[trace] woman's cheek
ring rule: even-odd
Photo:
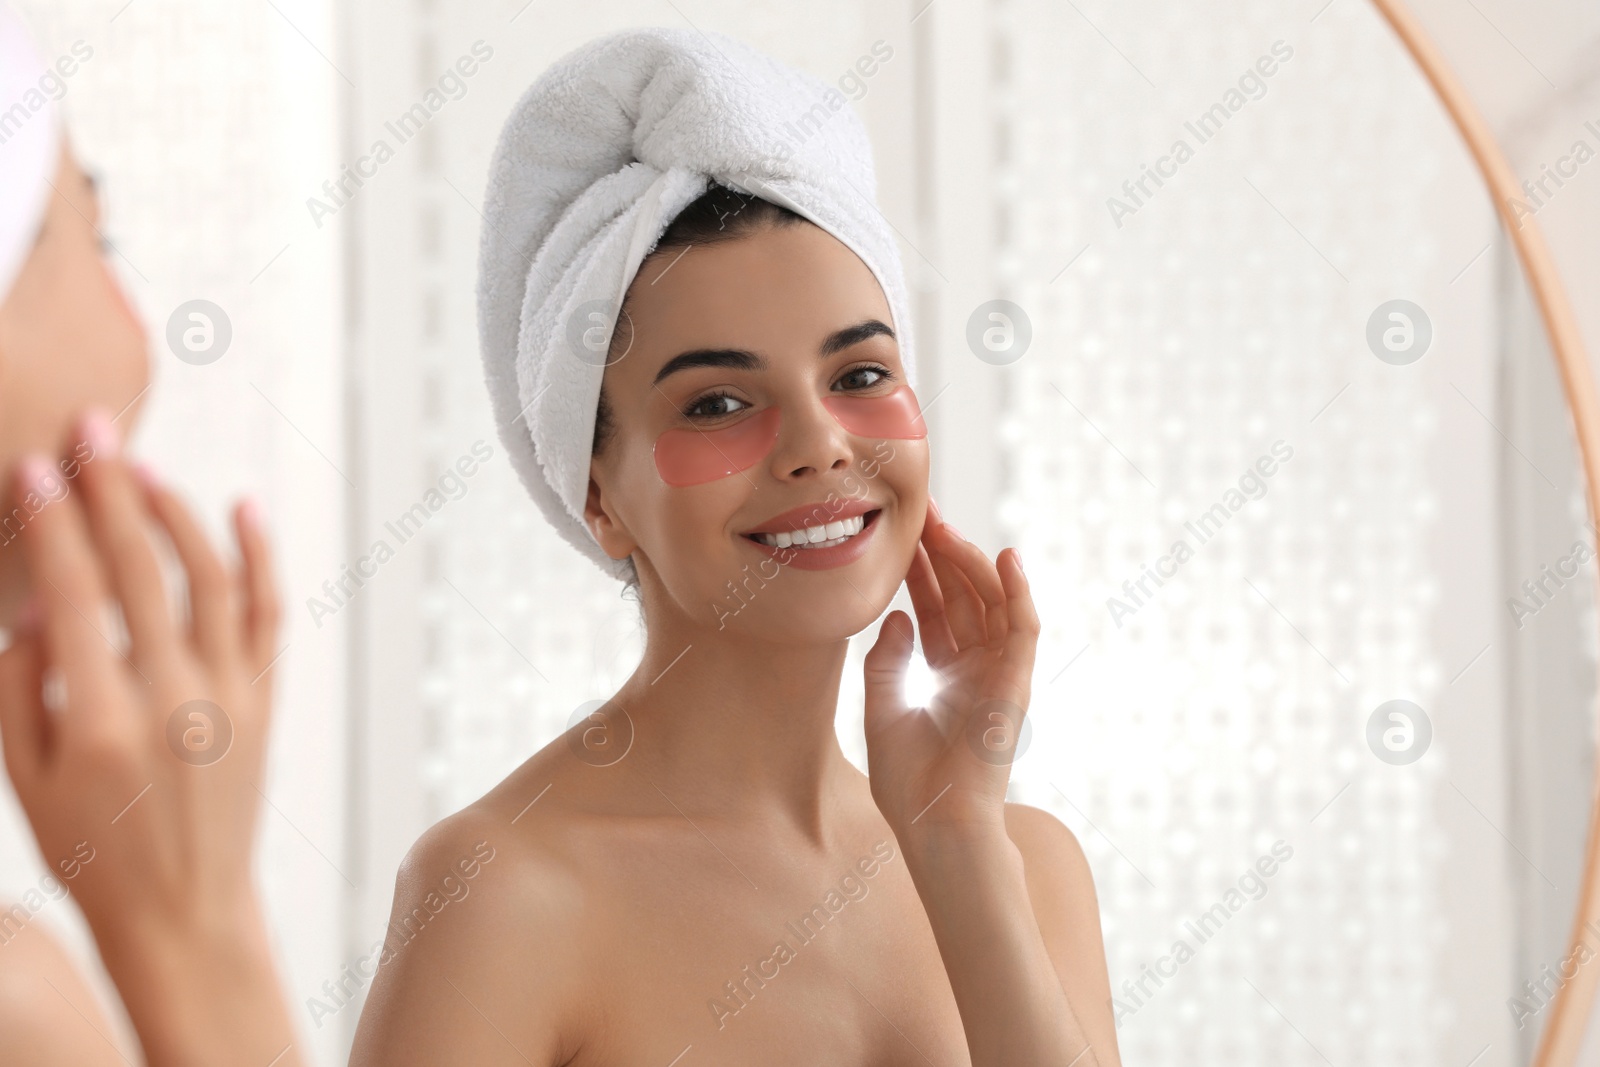
[[[927,494],[930,460],[929,442],[925,438],[913,440],[879,441],[867,462],[871,472],[868,476],[884,482],[899,499],[908,500],[914,496]]]
[[[616,519],[626,527],[638,547],[670,584],[674,575],[685,576],[684,568],[703,564],[708,557],[708,547],[722,536],[727,516],[738,508],[739,486],[747,486],[743,479],[735,476],[687,487],[669,485],[661,478],[648,445],[644,445],[635,457],[630,456],[623,479],[617,487],[612,500],[620,509]]]
[[[123,287],[111,269],[108,262],[102,257],[100,264],[112,305],[116,308],[129,325],[143,337],[146,332],[145,323],[129,299]]]
[[[111,290],[110,299],[115,309],[108,325],[116,336],[107,348],[116,353],[117,366],[108,368],[107,379],[118,383],[106,400],[115,412],[129,406],[124,419],[124,432],[130,432],[139,419],[144,393],[151,381],[151,354],[144,322],[132,304],[123,288],[106,267],[107,280]]]
[[[915,553],[916,543],[920,540],[930,492],[929,480],[930,454],[927,439],[894,442],[894,456],[883,464],[882,475],[905,520],[908,558]]]

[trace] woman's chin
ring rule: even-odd
[[[806,548],[765,544],[747,535],[739,535],[727,571],[736,576],[709,596],[714,630],[739,630],[743,635],[774,643],[834,645],[863,631],[885,612],[902,583],[916,545],[901,550],[892,525],[879,522],[883,512],[872,512],[863,530],[845,543]]]
[[[796,648],[810,646],[833,646],[848,640],[870,626],[887,608],[890,598],[879,599],[871,588],[856,589],[840,580],[840,590],[825,590],[816,586],[805,590],[792,587],[780,594],[771,589],[765,597],[758,595],[740,605],[732,604],[719,610],[716,630],[767,643]]]

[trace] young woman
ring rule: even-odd
[[[1039,624],[1017,550],[992,561],[942,519],[928,497],[928,442],[903,426],[905,373],[884,290],[860,257],[824,229],[771,203],[713,186],[670,225],[629,286],[600,395],[584,521],[609,558],[632,560],[648,639],[638,670],[594,716],[540,751],[478,802],[433,827],[410,852],[398,881],[388,943],[359,1028],[353,1064],[833,1064],[1114,1065],[1119,1063],[1094,885],[1075,836],[1045,811],[1004,802],[1011,744],[1026,706]],[[891,611],[865,661],[868,778],[843,758],[833,723],[848,640],[879,616],[904,581],[909,588],[927,660],[943,684],[930,709],[907,708],[900,690],[914,635],[910,617]],[[770,449],[742,470],[737,457],[698,476],[671,436],[701,434],[720,453],[762,436]]]
[[[95,188],[73,157],[47,106],[0,143],[0,468],[7,476],[0,530],[0,725],[5,763],[49,870],[39,889],[0,909],[0,1063],[33,1065],[125,1063],[91,993],[34,916],[44,902],[69,890],[85,915],[150,1064],[300,1063],[277,979],[250,864],[268,719],[279,612],[266,540],[254,508],[241,505],[233,518],[243,563],[232,571],[219,559],[190,512],[148,472],[137,472],[120,453],[121,432],[136,420],[149,377],[144,330],[105,265]],[[8,105],[40,68],[14,16],[0,6],[0,106]],[[181,731],[232,729],[230,749],[208,766],[181,759],[167,738],[175,717]],[[187,580],[187,613],[174,613],[162,579],[157,531],[175,550]],[[130,639],[124,652],[116,642],[118,613]]]

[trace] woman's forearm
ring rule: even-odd
[[[117,986],[151,1067],[203,1067],[223,1063],[253,1064],[257,1067],[302,1067],[294,1030],[279,984],[264,923],[249,914],[228,927],[205,936],[134,933],[99,938],[106,968]]]
[[[1019,1064],[1041,1067],[1096,1067],[1096,1060],[1049,957],[1027,892],[1022,857],[1001,824],[990,830],[941,828],[901,842],[908,868],[931,923],[963,1023],[973,1067],[1014,1067]]]
[[[59,860],[153,1067],[225,1064],[298,1067],[291,1016],[283,998],[258,897],[252,887],[251,858],[262,781],[281,610],[266,532],[255,507],[240,505],[233,514],[241,564],[226,564],[189,508],[149,471],[136,471],[123,459],[111,415],[96,409],[85,414],[72,438],[95,458],[81,465],[73,493],[50,495],[22,532],[21,545],[33,585],[34,618],[14,633],[0,676],[0,722],[7,769],[44,855]],[[48,486],[54,461],[35,455],[24,459],[12,482],[13,503]],[[88,615],[109,604],[118,607],[128,636],[128,652],[107,640]],[[162,540],[173,550],[186,582],[182,608],[174,612]],[[38,678],[48,670],[61,681],[58,706],[46,707]],[[220,751],[211,750],[220,722],[231,726]],[[180,752],[169,724],[187,726]]]

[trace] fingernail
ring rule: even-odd
[[[943,523],[942,514],[936,502],[930,495],[929,502],[936,523]]]
[[[1019,571],[1025,574],[1025,570],[1020,550],[1014,548],[1013,550],[1015,558]]]
[[[249,528],[259,530],[261,526],[261,511],[259,503],[254,496],[246,496],[240,504],[240,518]]]
[[[136,477],[145,488],[153,490],[159,483],[159,479],[154,469],[147,463],[143,461],[137,461],[131,466]]]
[[[84,440],[89,443],[98,457],[113,458],[118,454],[120,443],[117,432],[103,408],[90,408],[85,414],[82,425]]]
[[[954,526],[944,522],[944,527],[957,538],[964,541],[966,538]]]

